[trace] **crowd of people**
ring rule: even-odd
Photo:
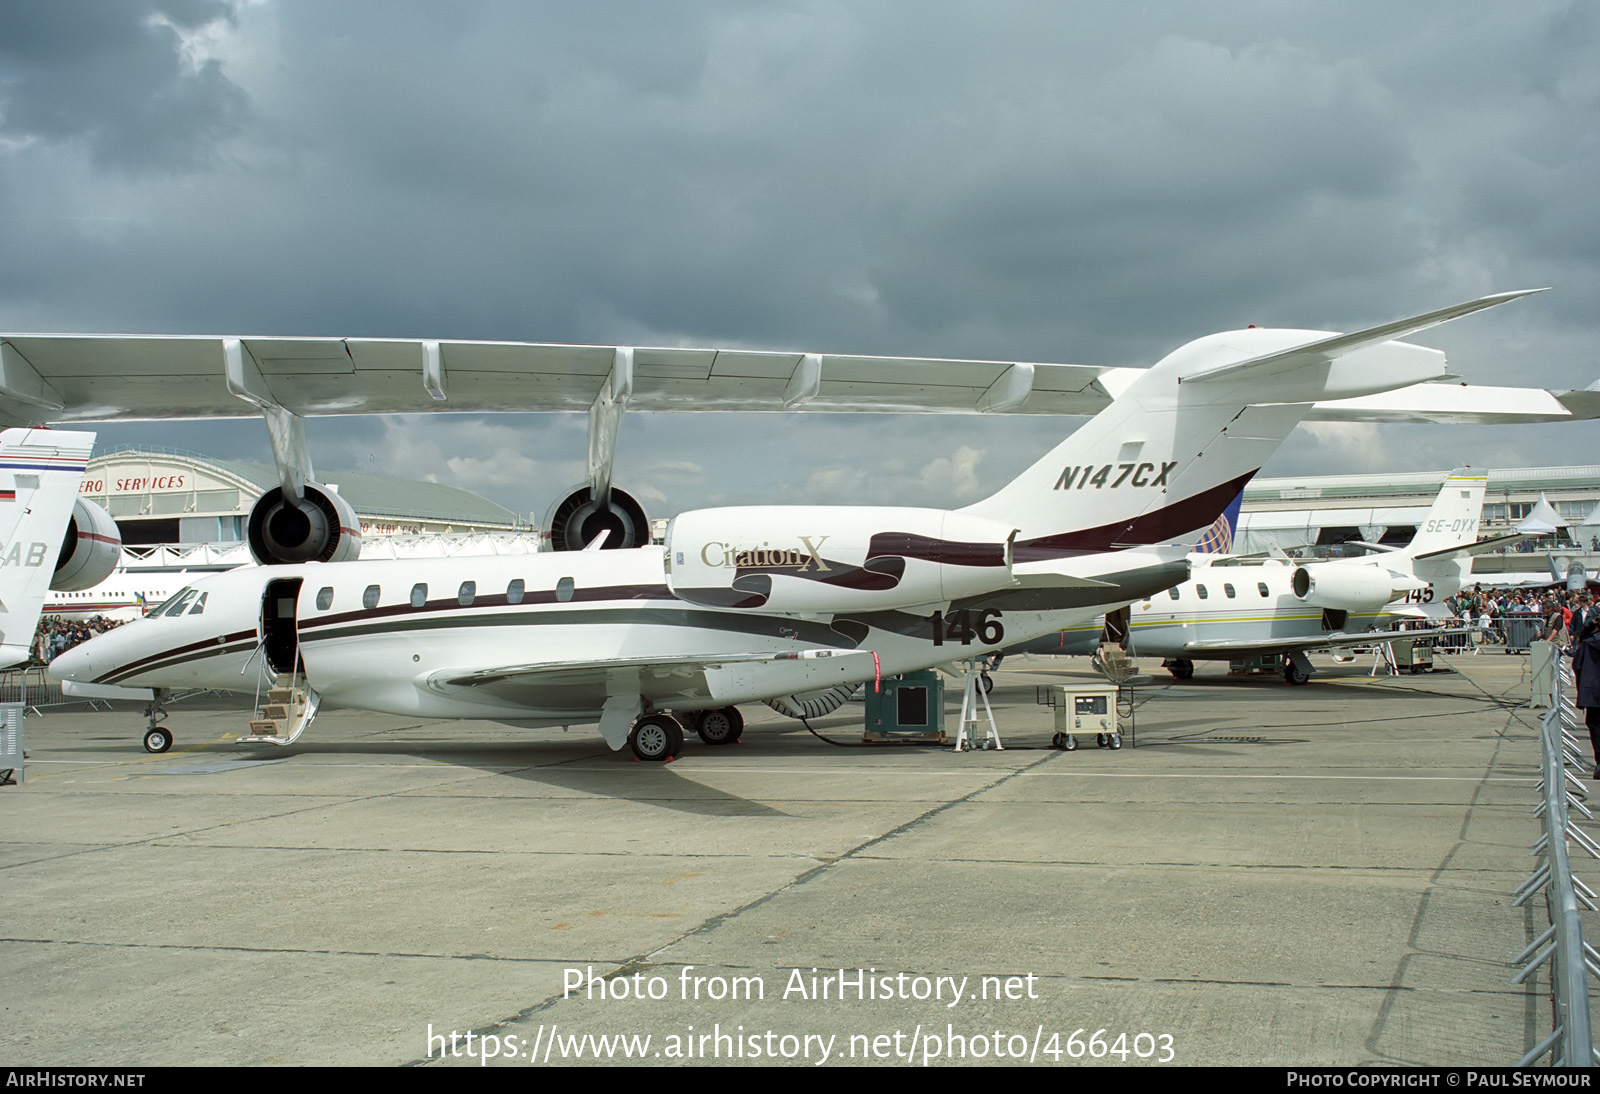
[[[1553,641],[1563,645],[1575,638],[1597,610],[1592,596],[1586,591],[1560,590],[1537,592],[1483,590],[1479,585],[1470,590],[1465,590],[1445,602],[1453,615],[1474,626],[1482,632],[1486,641],[1504,642],[1509,638],[1508,621],[1513,618],[1529,621],[1533,628],[1530,638]]]
[[[31,648],[35,659],[42,664],[47,664],[61,653],[95,636],[120,626],[122,621],[96,616],[86,621],[69,621],[57,616],[42,616]]]

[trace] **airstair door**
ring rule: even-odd
[[[261,634],[264,656],[271,671],[277,674],[291,674],[296,671],[298,662],[297,606],[303,578],[278,578],[267,583],[262,603]]]

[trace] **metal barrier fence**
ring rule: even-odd
[[[1600,1061],[1595,1052],[1589,1007],[1588,974],[1600,975],[1600,954],[1583,941],[1580,906],[1596,911],[1595,892],[1571,875],[1567,846],[1569,839],[1600,860],[1600,847],[1569,819],[1568,807],[1593,817],[1567,785],[1568,779],[1581,795],[1584,785],[1565,769],[1564,759],[1582,765],[1580,746],[1569,730],[1577,728],[1578,718],[1572,700],[1575,690],[1564,658],[1558,658],[1553,677],[1550,709],[1541,720],[1541,803],[1535,813],[1543,815],[1544,831],[1531,853],[1546,860],[1516,889],[1514,906],[1520,906],[1542,889],[1545,893],[1550,926],[1514,959],[1513,964],[1527,963],[1511,983],[1520,984],[1549,960],[1554,1030],[1517,1063],[1525,1067],[1550,1053],[1552,1066],[1588,1067]]]
[[[84,702],[64,697],[60,683],[47,680],[43,665],[0,672],[0,703],[7,702],[22,703],[28,710],[71,702]]]

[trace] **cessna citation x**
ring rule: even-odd
[[[28,658],[48,590],[81,591],[98,584],[112,571],[120,555],[121,537],[109,515],[93,503],[76,498],[95,437],[95,433],[41,429],[7,429],[0,433],[0,668],[15,666]]]
[[[1190,580],[1097,621],[1028,644],[1017,651],[1099,655],[1103,666],[1112,663],[1101,644],[1109,640],[1133,656],[1158,656],[1176,679],[1192,678],[1195,660],[1231,660],[1269,655],[1282,656],[1285,680],[1304,685],[1315,670],[1305,654],[1311,651],[1375,645],[1398,636],[1395,632],[1371,629],[1403,621],[1429,625],[1439,619],[1443,599],[1459,591],[1470,573],[1470,555],[1525,538],[1517,533],[1480,541],[1476,537],[1487,476],[1461,468],[1449,476],[1408,546],[1400,548],[1360,543],[1376,554],[1314,562],[1268,557],[1193,556]],[[1408,631],[1398,637],[1415,638],[1459,631]]]
[[[314,562],[243,569],[200,579],[145,618],[63,654],[50,668],[61,680],[136,688],[257,689],[260,675],[272,690],[251,740],[289,743],[308,725],[322,702],[423,717],[488,719],[528,727],[597,723],[608,745],[654,761],[677,755],[687,726],[711,743],[738,739],[743,722],[734,704],[794,697],[995,652],[1171,587],[1188,576],[1186,535],[1207,527],[1293,429],[1322,400],[1360,399],[1443,376],[1443,353],[1393,339],[1523,295],[1510,292],[1349,335],[1251,328],[1203,337],[1135,375],[1110,405],[992,497],[959,510],[851,507],[745,507],[684,512],[670,522],[663,546],[555,552],[517,558]],[[297,542],[317,516],[285,493],[250,523],[268,539]],[[265,407],[276,449],[294,421]],[[153,721],[145,747],[164,751],[171,735]],[[820,382],[813,370],[801,385],[815,391]]]

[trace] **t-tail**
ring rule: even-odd
[[[1539,291],[1529,290],[1495,295],[1350,334],[1257,328],[1212,334],[1182,346],[1132,381],[1108,407],[996,494],[960,512],[1017,527],[1015,561],[1020,564],[1133,546],[1192,541],[1226,508],[1316,402],[1360,397],[1445,377],[1444,353],[1395,339]]]
[[[0,432],[0,668],[27,660],[45,598],[56,572],[95,433],[15,428]]]
[[[1364,612],[1378,611],[1400,597],[1416,605],[1419,612],[1459,591],[1471,574],[1471,552],[1521,537],[1513,536],[1484,541],[1476,540],[1487,483],[1487,474],[1459,467],[1446,480],[1408,546],[1399,548],[1363,543],[1377,554],[1300,565],[1292,577],[1292,590],[1304,603],[1329,610]]]

